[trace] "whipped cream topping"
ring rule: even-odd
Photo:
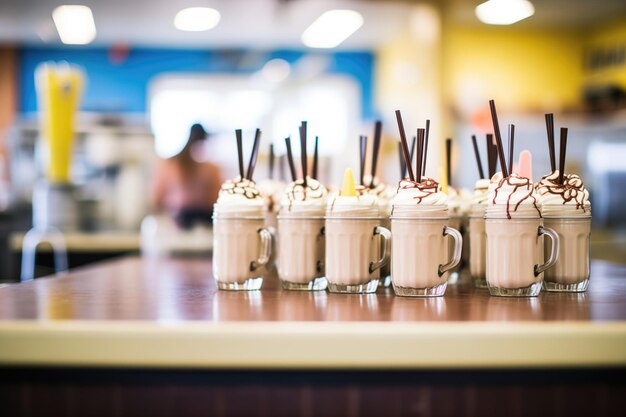
[[[493,205],[505,205],[506,217],[511,220],[511,211],[517,211],[522,206],[531,206],[540,214],[536,204],[537,200],[535,195],[533,183],[529,178],[521,177],[514,173],[504,179],[501,173],[496,173],[491,180],[488,191],[488,204]]]
[[[262,196],[265,200],[268,207],[268,211],[273,212],[277,212],[279,208],[279,204],[283,193],[287,184],[285,182],[276,180],[269,179],[265,179],[258,182],[258,188]]]
[[[405,205],[446,205],[448,201],[448,196],[444,193],[441,190],[440,184],[431,178],[423,177],[422,182],[418,183],[407,179],[401,180],[398,185],[396,195],[393,199],[392,203],[394,206]]]
[[[227,180],[221,187],[215,207],[215,212],[234,211],[246,211],[264,209],[265,202],[259,190],[254,181],[238,177],[232,180]]]
[[[576,209],[584,212],[590,209],[589,192],[585,187],[581,178],[575,174],[570,174],[564,175],[564,180],[562,185],[558,183],[559,170],[546,175],[535,185],[535,189],[538,196],[538,199],[542,206],[547,205],[574,205]]]
[[[488,198],[488,191],[490,183],[489,179],[479,179],[475,184],[473,193],[472,198],[472,205],[483,205],[487,204]]]
[[[378,198],[374,195],[366,194],[367,195],[347,196],[336,195],[328,199],[327,208],[327,215],[329,216],[338,215],[373,216],[379,216]]]
[[[317,180],[307,177],[307,185],[305,188],[303,180],[296,180],[288,185],[281,199],[281,208],[289,211],[323,211],[326,205],[328,194],[326,188]]]
[[[394,197],[396,193],[395,187],[392,187],[379,180],[378,177],[374,177],[373,186],[370,188],[371,180],[371,176],[366,175],[363,182],[367,185],[357,185],[356,190],[359,196],[368,195],[375,195],[378,199],[378,204],[382,215],[388,216],[391,209],[391,201]]]

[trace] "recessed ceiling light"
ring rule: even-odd
[[[303,43],[307,46],[313,48],[333,48],[339,45],[360,28],[363,24],[363,18],[361,14],[352,10],[331,10],[325,12],[314,21],[303,33],[301,38]]]
[[[181,10],[177,13],[174,19],[174,24],[176,28],[182,31],[207,31],[217,26],[221,18],[220,12],[215,9],[206,7],[192,7]]]
[[[477,6],[475,10],[476,15],[481,22],[494,25],[509,25],[520,21],[533,15],[535,11],[533,4],[527,0],[490,0]]]
[[[82,5],[61,5],[54,9],[52,13],[52,17],[61,41],[65,44],[83,45],[92,42],[96,36],[96,28],[92,12],[89,7]]]

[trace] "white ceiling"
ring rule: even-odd
[[[97,37],[94,45],[128,44],[135,46],[230,48],[241,47],[255,49],[284,48],[302,48],[300,36],[304,29],[324,11],[329,9],[346,8],[356,9],[364,15],[365,25],[341,45],[340,49],[371,49],[390,39],[409,24],[409,10],[418,0],[393,1],[371,0],[123,0],[0,0],[0,42],[37,45],[60,44],[51,16],[52,9],[61,4],[86,4],[92,8],[97,28]],[[536,15],[517,24],[521,27],[582,27],[595,24],[619,15],[626,15],[626,0],[534,0]],[[206,5],[219,9],[223,18],[216,28],[207,32],[180,32],[173,27],[173,16],[183,7]],[[474,16],[473,8],[484,0],[443,0],[435,3],[444,5],[446,12],[455,23],[480,24]]]

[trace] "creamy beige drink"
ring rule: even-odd
[[[275,276],[276,272],[276,260],[278,257],[278,249],[277,245],[278,239],[278,225],[277,218],[280,207],[280,202],[281,198],[284,193],[287,184],[281,181],[269,179],[259,181],[257,185],[262,197],[265,201],[266,208],[265,211],[265,227],[269,230],[273,237],[272,244],[272,254],[268,263],[265,267],[266,276],[267,274]]]
[[[582,181],[578,175],[570,174],[564,176],[563,185],[558,182],[560,172],[556,171],[548,175],[544,176],[540,182],[535,185],[544,221],[544,225],[553,229],[558,233],[560,240],[559,258],[554,267],[545,272],[543,288],[548,291],[567,292],[581,292],[586,291],[589,281],[589,247],[591,227],[591,206],[589,200],[589,194]],[[546,247],[546,253],[551,249]]]
[[[222,185],[217,202],[214,207],[213,232],[214,236],[213,251],[213,271],[218,288],[228,290],[259,290],[263,281],[262,274],[271,254],[271,235],[265,226],[264,212],[265,204],[253,180],[237,178],[231,181],[227,181]]]
[[[364,184],[372,184],[372,186],[357,186],[356,188],[358,195],[363,195],[367,194],[376,196],[378,202],[379,212],[381,219],[381,226],[389,229],[391,228],[390,219],[389,219],[391,211],[391,201],[395,195],[396,191],[396,187],[392,187],[383,183],[376,177],[372,180],[371,176],[365,175],[364,180]],[[391,266],[390,262],[382,267],[380,271],[380,278],[379,287],[387,288],[391,285]],[[381,250],[383,249],[381,245]]]
[[[459,192],[451,186],[448,186],[447,190],[448,200],[448,212],[449,216],[448,225],[457,230],[461,231],[462,222],[461,199]],[[450,277],[448,281],[449,284],[453,284],[457,283],[460,269],[461,269],[461,262],[459,262],[451,271]],[[449,249],[451,252],[455,244],[453,240],[448,241]]]
[[[347,170],[344,180],[344,185],[339,195],[329,198],[326,211],[325,232],[326,245],[325,256],[326,274],[329,292],[348,293],[370,293],[376,291],[380,275],[380,269],[389,259],[389,243],[391,235],[388,229],[380,226],[380,220],[378,202],[375,195],[357,195],[351,171]]]
[[[486,277],[485,279],[486,269],[486,242],[485,221],[484,216],[487,205],[489,180],[485,179],[481,179],[476,182],[469,217],[469,263],[470,273],[475,286],[479,288],[487,288]]]
[[[533,184],[528,178],[519,177],[515,173],[503,179],[499,173],[492,178],[489,188],[488,203],[485,214],[485,224],[487,240],[486,253],[486,279],[491,294],[502,296],[535,296],[539,294],[543,279],[543,271],[553,266],[558,256],[559,237],[554,231],[542,225],[542,219],[536,201]],[[544,264],[543,237],[544,233],[552,239],[550,255]]]
[[[324,276],[324,250],[325,246],[324,233],[324,218],[327,196],[327,192],[324,186],[315,179],[307,178],[306,188],[303,180],[294,181],[287,187],[281,200],[280,211],[278,218],[279,242],[279,251],[278,274],[283,288],[290,290],[324,290],[327,286],[327,282]]]
[[[439,184],[431,178],[425,178],[419,183],[407,179],[400,182],[397,195],[392,202],[393,206],[391,220],[394,243],[392,250],[392,284],[396,294],[402,296],[440,296],[444,294],[447,286],[449,271],[457,265],[461,258],[462,238],[459,231],[448,226],[449,219],[446,193],[441,192]],[[446,236],[451,236],[455,244],[450,252]]]

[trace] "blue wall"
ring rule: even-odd
[[[147,91],[150,80],[155,76],[166,72],[249,73],[256,71],[267,59],[282,58],[292,63],[306,54],[300,51],[275,51],[264,54],[263,59],[254,60],[255,64],[243,68],[238,64],[245,51],[223,51],[132,48],[122,64],[117,64],[110,59],[109,49],[103,48],[64,48],[60,49],[46,48],[25,48],[20,51],[20,108],[23,113],[34,112],[37,108],[34,81],[34,71],[38,64],[45,61],[57,61],[64,60],[80,66],[86,70],[88,80],[82,106],[84,111],[107,112],[145,112],[147,107]],[[362,92],[362,117],[367,120],[375,117],[372,101],[374,55],[369,52],[339,52],[329,54],[330,60],[329,73],[350,75],[360,84]]]

